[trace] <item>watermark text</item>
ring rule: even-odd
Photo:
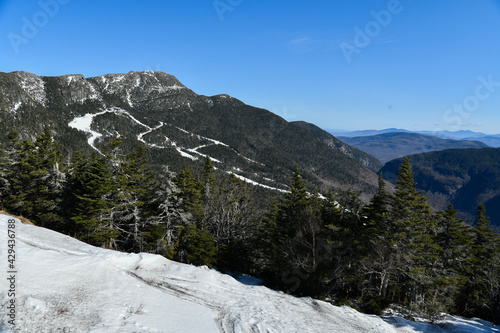
[[[8,284],[7,294],[8,300],[5,311],[8,319],[8,323],[11,327],[15,327],[16,315],[16,285],[17,277],[16,254],[16,227],[14,219],[9,219],[7,225],[7,270],[6,272]]]
[[[21,19],[22,25],[20,33],[10,32],[7,37],[15,53],[19,53],[21,44],[27,44],[38,35],[39,31],[49,23],[51,18],[53,18],[59,13],[61,5],[67,4],[71,0],[40,0],[38,3],[40,10],[35,13],[30,17],[23,16]]]

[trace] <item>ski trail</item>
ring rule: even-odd
[[[107,108],[106,110],[95,114],[87,114],[83,116],[74,119],[67,125],[70,127],[91,134],[87,141],[90,146],[100,154],[103,155],[102,152],[95,147],[95,140],[96,140],[103,135],[92,130],[91,127],[94,117],[110,112]]]
[[[95,117],[108,113],[113,113],[119,116],[123,116],[128,118],[135,123],[147,129],[137,135],[137,140],[150,147],[158,149],[165,149],[172,146],[182,157],[193,160],[198,160],[197,155],[204,158],[208,157],[214,162],[222,164],[222,161],[206,154],[199,152],[200,149],[216,145],[226,147],[231,149],[239,156],[250,162],[262,165],[264,164],[246,157],[227,144],[220,141],[187,131],[187,130],[174,126],[171,126],[186,134],[197,137],[200,141],[204,140],[209,142],[209,144],[201,145],[194,148],[186,148],[179,146],[172,140],[163,134],[165,138],[165,145],[160,145],[146,142],[145,136],[167,125],[161,121],[156,127],[151,127],[143,123],[129,113],[125,110],[118,107],[109,107],[103,111],[92,114],[86,114],[83,116],[74,118],[67,126],[91,134],[87,141],[90,146],[100,154],[104,155],[95,145],[96,140],[104,135],[92,130],[91,127]],[[262,184],[245,177],[235,174],[235,177],[247,183],[269,189],[278,191],[284,193],[288,191]]]
[[[143,138],[146,135],[154,131],[155,131],[163,126],[165,124],[162,122],[159,123],[161,124],[153,128],[150,128],[149,126],[142,124],[144,126],[148,128],[149,129],[145,132],[141,133],[137,136],[137,139],[147,145],[149,144],[145,142]],[[167,138],[166,137],[167,141],[166,139],[167,142],[171,140]]]

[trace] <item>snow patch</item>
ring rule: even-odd
[[[181,155],[182,156],[186,158],[188,158],[192,160],[198,160],[198,158],[183,151],[182,150],[180,147],[176,147],[176,149]]]
[[[263,184],[259,183],[255,181],[240,175],[236,174],[232,172],[226,172],[233,175],[237,178],[245,182],[255,186],[259,186],[264,188],[274,190],[283,193],[289,193],[289,191],[273,187]]]
[[[132,107],[134,106],[132,101],[131,100],[130,91],[128,90],[126,90],[127,100],[128,104]]]
[[[14,106],[13,111],[14,112],[16,112],[22,105],[22,101],[17,102]]]
[[[173,90],[174,91],[185,89],[187,89],[186,88],[176,84],[175,84],[171,86],[157,86],[151,87],[151,91],[155,91],[159,93],[163,93],[168,92]]]
[[[24,72],[19,72],[17,73],[21,80],[20,85],[23,90],[33,99],[44,106],[46,106],[46,102],[47,100],[45,92],[45,84],[43,80],[39,77],[33,74]]]

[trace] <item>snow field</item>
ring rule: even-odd
[[[3,277],[0,281],[0,332],[145,332],[232,332],[236,333],[257,332],[277,333],[282,332],[388,332],[500,332],[489,323],[478,320],[467,320],[450,316],[437,325],[420,322],[410,322],[395,316],[384,318],[362,314],[348,307],[335,307],[328,303],[308,298],[298,298],[257,285],[255,279],[244,277],[240,281],[211,269],[173,262],[161,256],[143,253],[129,254],[94,247],[53,231],[34,226],[22,224],[16,219],[16,266],[18,273],[16,291],[16,330],[11,330],[4,310],[9,300],[6,292],[8,280]],[[11,217],[0,215],[0,242],[2,269],[6,275],[7,222]]]

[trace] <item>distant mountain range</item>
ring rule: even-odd
[[[157,166],[168,165],[172,171],[179,171],[183,164],[201,167],[205,156],[211,157],[219,173],[234,173],[239,178],[267,190],[286,190],[295,169],[299,167],[305,180],[311,188],[316,185],[321,191],[333,187],[339,189],[355,189],[363,191],[365,200],[376,192],[377,176],[375,172],[381,165],[377,160],[337,140],[329,134],[316,127],[298,123],[290,123],[266,110],[250,106],[228,95],[206,96],[199,95],[186,87],[173,76],[162,72],[145,71],[122,74],[112,74],[89,78],[77,74],[53,77],[39,76],[24,72],[0,73],[0,120],[4,133],[0,137],[0,144],[5,141],[9,129],[16,129],[23,138],[34,138],[41,133],[44,124],[48,124],[67,154],[75,149],[101,152],[111,140],[121,135],[125,137],[124,147],[130,148],[140,143],[144,145]]]
[[[404,129],[390,128],[389,129],[377,130],[346,131],[336,130],[328,130],[328,132],[338,137],[358,137],[371,136],[390,133],[413,133],[447,139],[473,141],[479,141],[484,143],[491,147],[500,148],[500,134],[487,134],[465,130],[457,131],[409,131]]]
[[[351,137],[337,137],[342,141],[367,153],[375,157],[383,163],[386,163],[394,159],[405,156],[420,153],[456,148],[485,148],[489,145],[479,141],[445,139],[434,136],[420,134],[408,132],[388,132],[381,134]]]

